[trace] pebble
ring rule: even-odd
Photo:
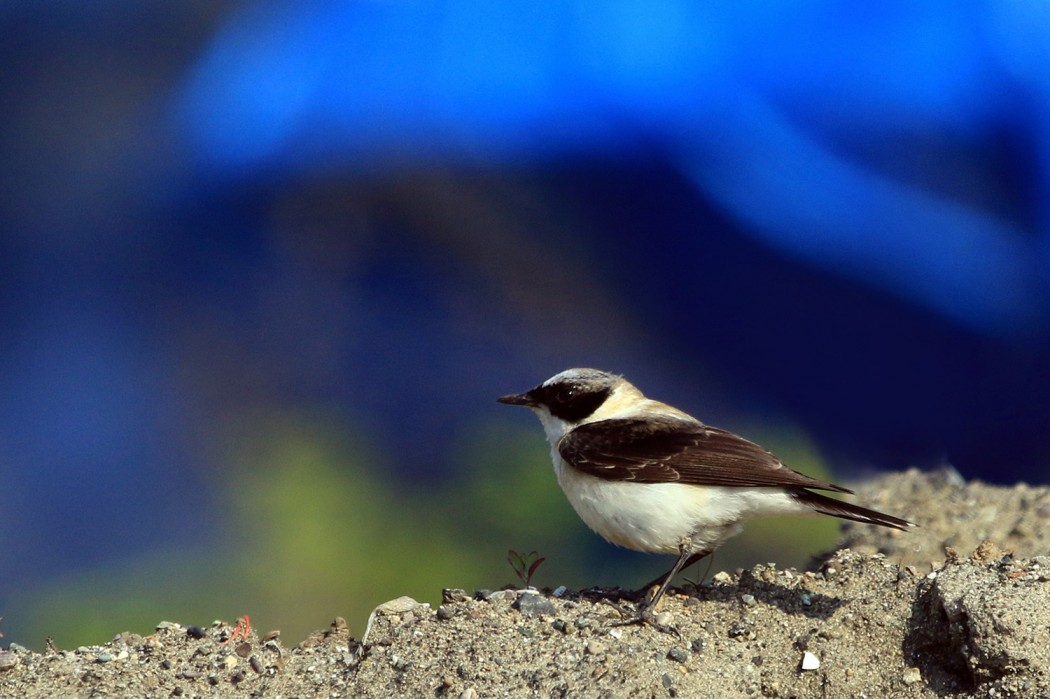
[[[732,578],[729,573],[724,571],[720,571],[712,577],[713,582],[723,584],[731,582]]]
[[[453,588],[445,588],[442,592],[442,599],[443,603],[465,602],[470,598],[463,589]]]
[[[236,646],[235,651],[236,655],[242,658],[247,658],[251,653],[252,647],[250,643],[245,641],[241,643]]]
[[[555,616],[557,612],[553,604],[545,597],[535,594],[527,594],[519,597],[512,606],[517,609],[524,616],[528,617],[551,616]]]
[[[680,663],[685,663],[688,659],[688,653],[685,651],[676,647],[671,647],[667,653],[667,658]]]
[[[106,653],[101,653],[96,656],[96,661],[100,663],[107,663],[113,660],[113,655]]]
[[[205,637],[206,633],[204,629],[198,626],[187,626],[186,629],[186,634],[190,637],[196,639],[201,639]]]
[[[811,671],[819,669],[820,665],[820,661],[814,653],[805,650],[801,662],[801,670],[806,671]]]
[[[604,645],[599,642],[595,640],[589,640],[585,647],[585,653],[592,655],[598,655],[604,653],[606,649]]]
[[[442,604],[437,610],[436,615],[438,619],[445,621],[452,619],[456,614],[456,610],[451,604]]]
[[[560,585],[552,591],[552,596],[559,598],[564,595],[567,589],[564,585]]]
[[[921,680],[921,674],[918,668],[910,667],[905,669],[901,680],[907,685],[915,684]]]
[[[385,614],[402,614],[419,608],[425,605],[408,596],[402,596],[383,603],[375,608],[374,612]],[[338,617],[336,621],[341,621],[342,628],[346,628],[346,621]]]
[[[673,619],[672,613],[665,611],[657,614],[655,618],[656,625],[665,626],[669,626]]]
[[[164,630],[176,630],[174,631],[182,630],[182,625],[174,622],[162,621],[157,624],[155,628],[159,631]]]
[[[478,699],[478,692],[473,688],[467,688],[459,695],[459,699]]]
[[[489,594],[485,598],[486,601],[492,602],[513,601],[519,597],[519,591],[515,590],[498,590]]]
[[[0,671],[4,671],[12,669],[19,663],[19,659],[16,654],[9,651],[2,651],[0,654]]]
[[[753,595],[749,594],[743,594],[740,599],[743,604],[747,606],[752,606],[756,604],[756,599]]]
[[[361,642],[367,644],[375,619],[377,615],[393,616],[402,614],[422,608],[429,609],[429,603],[421,603],[408,596],[402,596],[378,605],[369,615]],[[346,629],[346,621],[338,616],[331,626],[337,629]]]

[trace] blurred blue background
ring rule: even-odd
[[[639,585],[671,561],[616,551],[585,530],[557,491],[539,425],[531,415],[493,402],[572,365],[621,371],[650,395],[758,440],[813,475],[849,482],[879,470],[953,463],[967,478],[1045,483],[1050,462],[1050,19],[1043,2],[790,2],[774,6],[677,0],[552,3],[264,1],[49,3],[14,1],[1,5],[0,135],[0,632],[36,649],[48,634],[61,646],[103,641],[125,628],[145,634],[162,617],[192,624],[249,613],[261,628],[281,627],[290,643],[341,613],[359,635],[369,608],[404,593],[435,602],[442,586],[495,588],[516,581],[505,554],[536,549],[548,559],[533,581],[542,586]],[[767,526],[719,552],[716,570],[765,559],[796,566],[835,541],[835,523],[805,522],[790,537]]]

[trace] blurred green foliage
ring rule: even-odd
[[[157,553],[58,581],[42,589],[26,591],[4,615],[17,616],[31,634],[18,642],[40,649],[49,634],[63,648],[102,642],[123,630],[146,634],[161,619],[199,625],[247,614],[261,631],[280,628],[286,643],[295,643],[339,614],[359,636],[370,610],[381,602],[405,594],[436,605],[443,587],[497,588],[518,582],[507,560],[507,550],[536,551],[547,559],[533,581],[538,586],[640,585],[671,565],[670,557],[615,553],[580,522],[558,490],[549,459],[549,451],[538,426],[474,425],[459,436],[460,470],[445,486],[424,488],[389,479],[385,460],[397,454],[379,454],[341,418],[315,414],[271,416],[232,430],[214,486],[224,497],[226,530],[215,547]],[[805,565],[809,557],[835,545],[838,523],[824,519],[753,522],[742,535],[717,552],[710,573],[770,560],[783,567]],[[752,431],[792,466],[821,479],[829,477],[811,445],[797,432],[767,433]]]

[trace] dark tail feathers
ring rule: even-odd
[[[870,509],[838,500],[807,490],[799,489],[791,492],[795,499],[821,513],[858,522],[883,526],[901,530],[905,530],[914,525],[909,521]]]

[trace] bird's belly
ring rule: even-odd
[[[713,550],[742,530],[739,521],[761,515],[797,513],[802,508],[781,490],[688,485],[677,483],[647,484],[607,480],[584,474],[561,462],[555,467],[559,483],[576,512],[589,527],[611,543],[637,551],[677,554],[684,539],[692,551]]]

